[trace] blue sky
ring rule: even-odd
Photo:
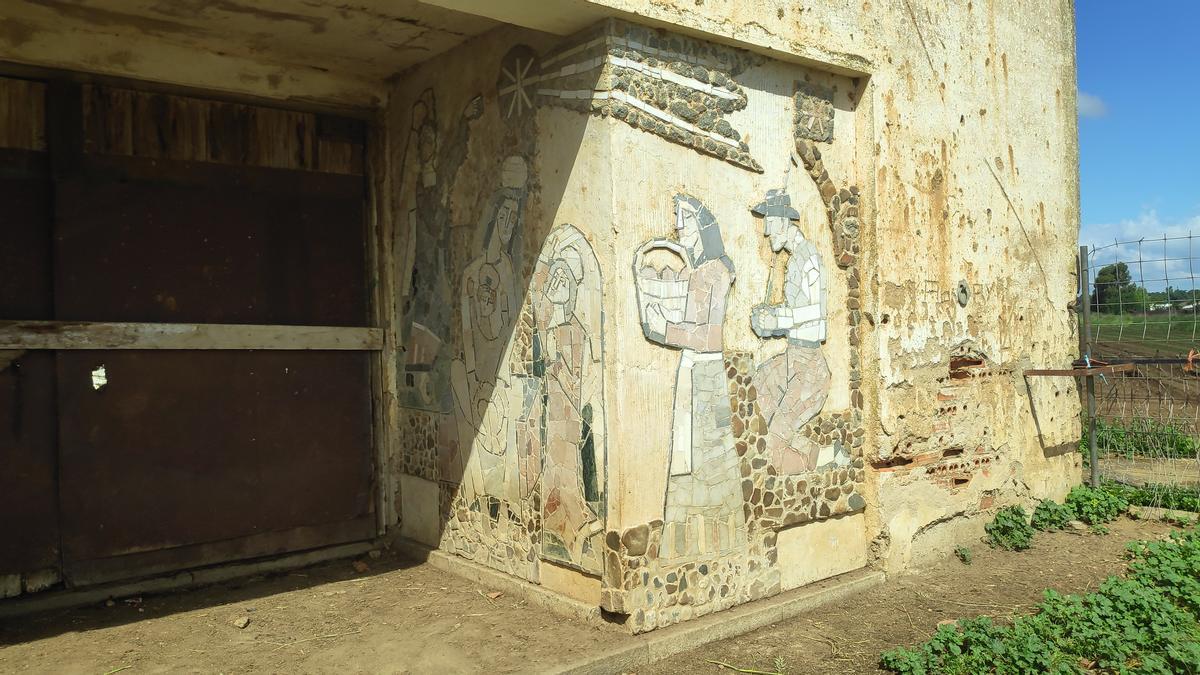
[[[1076,0],[1077,49],[1080,101],[1081,243],[1099,245],[1153,235],[1200,233],[1200,30],[1200,2],[1193,0],[1159,0],[1144,3],[1110,0]]]

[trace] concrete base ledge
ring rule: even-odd
[[[1149,507],[1145,506],[1131,505],[1128,510],[1130,515],[1135,518],[1145,520],[1162,520],[1193,521],[1200,520],[1200,513],[1188,511],[1176,510],[1159,507]]]
[[[319,563],[356,556],[379,547],[369,542],[362,542],[285,555],[265,560],[224,564],[138,580],[83,588],[47,591],[0,601],[0,618],[10,618],[50,610],[57,610],[89,605],[111,599],[194,588],[262,574],[300,568]]]
[[[531,604],[563,616],[595,626],[623,632],[620,628],[603,619],[599,607],[591,606],[521,579],[462,557],[397,536],[389,543],[392,549],[405,557],[428,564],[438,569],[490,587],[502,592],[524,598]]]
[[[646,665],[713,642],[741,635],[765,626],[789,619],[812,609],[827,605],[882,584],[887,577],[882,571],[863,569],[844,574],[766,599],[753,602],[632,638],[627,646],[594,656],[556,671],[573,675],[604,675],[633,671]]]
[[[773,597],[749,603],[672,626],[629,638],[625,644],[553,671],[575,675],[602,675],[632,671],[653,662],[717,641],[740,635],[796,616],[812,609],[836,602],[879,585],[885,581],[887,574],[878,570],[863,568],[808,585]],[[389,544],[397,553],[455,575],[525,599],[531,604],[566,617],[609,630],[627,632],[623,628],[604,619],[599,609],[467,559],[396,536]]]

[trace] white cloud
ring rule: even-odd
[[[1175,222],[1164,222],[1154,209],[1142,211],[1138,217],[1113,223],[1083,225],[1080,234],[1080,245],[1088,245],[1093,252],[1090,263],[1095,268],[1118,262],[1126,262],[1137,283],[1151,290],[1159,290],[1169,285],[1179,288],[1200,288],[1200,214]]]
[[[1077,95],[1078,114],[1083,117],[1102,117],[1106,115],[1108,111],[1107,106],[1103,100],[1097,96],[1081,91],[1079,91]]]

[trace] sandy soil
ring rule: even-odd
[[[941,621],[986,614],[997,618],[1027,611],[1040,600],[1043,590],[1049,587],[1066,593],[1094,590],[1105,577],[1124,571],[1124,550],[1128,540],[1163,538],[1173,528],[1163,523],[1123,519],[1112,524],[1108,535],[1067,532],[1038,535],[1031,550],[1018,553],[992,550],[982,543],[971,546],[974,561],[968,566],[953,557],[913,574],[899,577],[864,596],[845,601],[843,606],[827,607],[737,638],[712,644],[639,670],[638,675],[689,673],[734,673],[711,662],[716,661],[747,669],[778,673],[776,658],[786,674],[876,673],[879,654],[893,646],[914,644],[927,638]]]
[[[488,597],[494,590],[426,566],[393,557],[357,561],[370,567],[361,573],[347,560],[276,576],[156,597],[117,599],[116,603],[0,621],[0,672],[62,673],[125,674],[176,672],[229,673],[398,673],[543,672],[584,657],[591,651],[631,638],[615,628],[604,630],[577,624],[506,595]],[[242,617],[250,620],[244,629],[234,625]]]
[[[494,590],[426,566],[389,557],[357,561],[370,566],[362,572],[347,560],[295,572],[187,592],[148,597],[0,622],[0,672],[127,674],[173,672],[401,673],[546,672],[632,640],[618,630],[580,625],[506,595],[490,598]],[[925,639],[942,620],[985,614],[1001,617],[1030,609],[1046,587],[1072,593],[1095,588],[1103,578],[1124,569],[1123,551],[1128,540],[1163,537],[1172,528],[1159,522],[1120,520],[1107,535],[1060,533],[1039,535],[1032,550],[1020,553],[993,551],[981,543],[972,546],[974,561],[968,566],[953,558],[899,578],[869,593],[735,639],[716,643],[639,670],[640,675],[725,672],[711,660],[771,673],[780,658],[785,674],[875,672],[879,653],[888,648]],[[234,624],[248,618],[245,629]]]

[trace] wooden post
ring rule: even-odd
[[[1090,284],[1088,262],[1088,247],[1084,245],[1079,247],[1078,267],[1080,286],[1080,310],[1082,319],[1079,334],[1081,358],[1090,358]],[[1096,407],[1094,375],[1088,373],[1085,377],[1086,389],[1086,401],[1089,445],[1090,483],[1093,488],[1098,488],[1100,484],[1096,432]]]

